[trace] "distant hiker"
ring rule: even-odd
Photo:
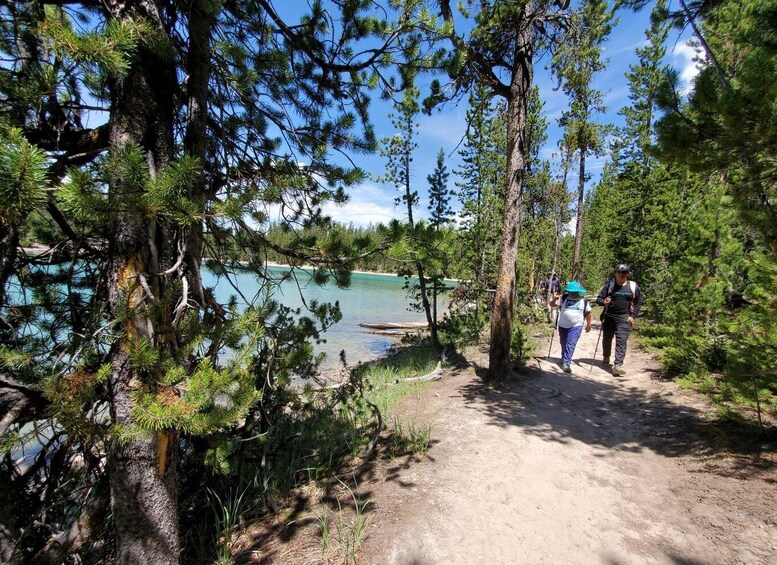
[[[558,295],[560,287],[560,282],[557,275],[554,273],[548,273],[548,275],[542,279],[539,284],[540,291],[544,294],[549,290],[551,294]]]
[[[557,274],[553,273],[551,277],[550,284],[550,289],[552,294],[558,295],[560,291],[560,281]]]
[[[628,280],[631,270],[628,264],[618,264],[615,269],[615,277],[603,286],[596,300],[597,304],[606,306],[602,315],[603,349],[603,360],[606,365],[610,363],[613,335],[616,340],[614,363],[612,369],[612,374],[618,376],[625,375],[622,365],[626,354],[627,342],[631,329],[639,313],[642,301],[640,290],[636,282]]]
[[[554,273],[548,273],[548,275],[540,281],[539,287],[543,296],[546,307],[546,312],[549,323],[553,323],[555,317],[555,313],[558,307],[555,304],[560,292],[560,282],[557,275]]]
[[[588,301],[584,296],[586,291],[578,281],[571,281],[564,289],[560,299],[558,322],[558,329],[562,355],[562,371],[571,373],[571,363],[575,348],[584,327],[586,332],[591,331],[591,307]],[[557,302],[557,297],[554,297],[554,302]]]

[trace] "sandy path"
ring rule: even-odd
[[[678,390],[674,383],[655,380],[655,361],[632,347],[626,360],[627,377],[615,378],[598,365],[588,370],[597,335],[596,328],[579,342],[572,376],[559,369],[556,343],[551,362],[535,361],[527,376],[498,390],[485,389],[476,374],[478,367],[466,364],[407,405],[408,418],[431,422],[434,444],[426,457],[393,460],[379,484],[364,485],[376,506],[369,536],[358,559],[359,563],[392,564],[633,563],[716,564],[720,563],[777,564],[777,468],[773,451],[765,454],[761,445],[716,445],[705,432],[709,410],[698,397]]]

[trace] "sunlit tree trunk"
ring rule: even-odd
[[[516,62],[511,79],[507,115],[507,164],[505,194],[505,206],[499,268],[495,298],[491,321],[491,335],[488,376],[488,380],[501,380],[510,373],[510,350],[515,294],[515,268],[521,213],[521,195],[524,183],[525,160],[526,156],[525,131],[530,93],[533,77],[533,52],[531,27],[526,24],[521,32],[516,48]]]
[[[131,351],[143,340],[157,347],[162,336],[157,335],[159,314],[154,312],[150,303],[160,298],[160,282],[149,274],[160,272],[165,257],[159,257],[159,244],[164,236],[156,221],[137,206],[127,205],[138,200],[137,187],[117,173],[109,182],[110,198],[118,204],[115,224],[107,242],[110,256],[108,306],[109,317],[116,322],[116,337],[111,356],[112,374],[108,383],[112,399],[111,416],[114,424],[125,430],[133,430],[136,423],[135,404],[136,393],[150,386],[131,363]],[[160,431],[133,433],[111,444],[107,456],[112,514],[116,535],[116,562],[124,564],[152,563],[162,565],[178,563],[180,550],[177,504],[178,479],[177,474],[178,447],[175,434]],[[151,178],[171,162],[173,155],[173,92],[178,87],[173,62],[141,46],[133,57],[128,72],[111,83],[112,109],[110,132],[110,149],[115,152],[131,146],[138,146],[146,156]],[[116,18],[145,19],[160,33],[165,33],[160,5],[148,2],[114,4],[113,11]],[[145,280],[147,289],[140,283]]]
[[[581,265],[581,257],[582,241],[584,222],[584,198],[585,178],[587,146],[583,143],[579,149],[580,153],[577,202],[576,219],[576,229],[575,234],[572,272],[570,280],[579,280]]]

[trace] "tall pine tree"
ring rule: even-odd
[[[606,0],[586,0],[581,10],[573,20],[565,41],[561,42],[554,54],[553,67],[560,80],[561,87],[571,100],[570,108],[562,113],[560,124],[564,127],[565,145],[570,153],[578,153],[578,180],[574,252],[570,279],[578,279],[581,274],[581,252],[584,227],[584,203],[585,185],[587,181],[586,162],[589,154],[602,155],[604,151],[604,138],[608,128],[594,121],[596,115],[606,111],[603,93],[592,86],[595,75],[606,67],[607,61],[601,58],[602,45],[612,29],[612,14]]]
[[[334,164],[331,151],[361,152],[374,150],[375,138],[367,119],[369,85],[391,84],[386,72],[410,19],[397,26],[374,16],[371,2],[315,2],[298,22],[286,21],[268,1],[223,3],[195,0],[184,6],[158,0],[91,3],[14,0],[0,7],[0,42],[4,71],[0,76],[0,204],[0,286],[0,402],[4,451],[23,449],[30,428],[50,430],[33,467],[23,469],[3,458],[4,500],[12,510],[0,516],[13,544],[2,542],[3,557],[53,563],[101,547],[121,563],[178,563],[180,556],[178,497],[190,473],[178,473],[185,464],[192,469],[205,465],[206,437],[218,432],[228,439],[269,433],[275,387],[314,365],[307,342],[338,316],[335,308],[313,303],[300,321],[275,303],[259,300],[241,314],[236,300],[221,305],[200,277],[203,261],[223,280],[231,280],[233,250],[240,248],[252,270],[263,277],[264,251],[272,248],[293,263],[316,263],[318,282],[332,274],[346,285],[351,257],[362,253],[331,239],[320,242],[298,239],[285,248],[267,238],[268,215],[277,209],[288,227],[328,224],[320,209],[325,202],[344,202],[346,188],[364,177],[363,172]],[[29,230],[48,250],[31,256],[18,245]]]

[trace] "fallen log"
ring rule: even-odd
[[[397,336],[403,336],[407,334],[408,330],[404,329],[392,329],[388,330],[372,330],[365,333],[368,333],[374,335]]]
[[[362,323],[358,326],[370,329],[381,330],[404,330],[423,329],[429,325],[425,322],[388,323]]]
[[[442,378],[442,374],[443,372],[442,367],[447,355],[447,347],[445,347],[442,352],[434,370],[428,374],[418,377],[407,378],[405,379],[395,378],[395,384],[402,382],[428,382],[438,380]]]

